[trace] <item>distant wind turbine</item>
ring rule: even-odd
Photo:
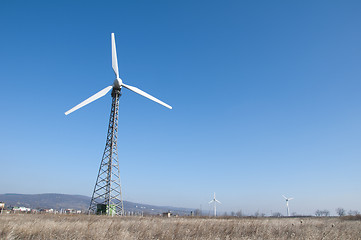
[[[288,202],[293,199],[295,198],[288,198],[283,195],[282,195],[286,201],[287,211],[287,216],[290,216],[289,205],[289,203]]]
[[[221,204],[221,202],[216,199],[216,195],[214,192],[214,197],[209,203],[210,205],[213,201],[214,205],[214,216],[215,218],[217,214],[216,213],[216,205],[217,203]]]

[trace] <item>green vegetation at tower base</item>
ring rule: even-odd
[[[97,209],[96,214],[99,215],[107,215],[112,216],[116,215],[116,205],[111,205],[107,206],[106,204],[97,204]]]

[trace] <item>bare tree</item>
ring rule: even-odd
[[[240,210],[236,212],[236,216],[238,217],[242,217],[243,215],[242,211]]]
[[[327,216],[326,217],[330,215],[330,212],[327,210],[323,210],[322,213],[323,211],[323,216]]]
[[[274,217],[279,217],[284,216],[279,212],[275,212],[271,215]]]
[[[345,216],[346,214],[346,210],[342,208],[337,208],[336,210],[337,214],[341,217],[341,216]]]
[[[349,210],[348,212],[348,216],[349,215],[353,216],[360,215],[360,212],[356,210]]]
[[[325,216],[326,217],[330,215],[330,212],[327,210],[316,210],[315,213],[315,215],[320,217],[321,216]]]
[[[197,216],[201,216],[202,214],[200,209],[195,209],[194,211],[194,215]]]

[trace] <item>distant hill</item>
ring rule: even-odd
[[[80,210],[87,210],[89,206],[91,198],[87,196],[79,195],[73,195],[52,193],[40,194],[18,194],[8,193],[6,194],[0,194],[0,202],[5,202],[5,207],[14,206],[22,206],[30,208],[38,209],[45,208],[51,208],[59,210],[62,209],[68,209],[68,208]],[[157,214],[165,212],[170,211],[175,214],[184,215],[189,215],[195,209],[173,207],[169,206],[157,206],[131,202],[127,201],[123,201],[125,212],[142,212],[146,214]]]
[[[9,193],[5,194],[0,194],[0,201],[5,202],[6,206],[21,206],[38,209],[42,208],[65,209],[69,208],[82,210],[86,210],[89,206],[90,201],[90,197],[79,195],[55,194],[56,193],[40,194],[16,194]]]

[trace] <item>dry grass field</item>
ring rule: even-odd
[[[361,239],[361,221],[356,221],[344,220],[337,218],[237,218],[220,219],[208,218],[172,218],[150,217],[114,217],[98,216],[76,215],[47,215],[19,214],[11,215],[8,214],[4,215],[0,215],[0,239],[247,239]]]

